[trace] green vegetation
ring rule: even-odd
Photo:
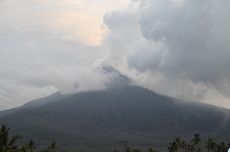
[[[31,139],[27,144],[20,146],[19,147],[16,143],[16,141],[22,136],[15,136],[11,137],[9,134],[9,128],[3,125],[1,128],[0,133],[0,152],[55,152],[56,150],[56,144],[54,142],[50,144],[47,148],[42,150],[38,150],[34,144],[34,143]]]

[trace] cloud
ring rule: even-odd
[[[164,55],[158,65],[159,70],[167,75],[178,77],[185,77],[190,79],[195,82],[211,83],[218,87],[218,82],[225,80],[230,80],[230,72],[226,69],[230,63],[229,59],[230,57],[229,47],[230,33],[229,29],[230,21],[226,14],[230,14],[229,9],[230,2],[225,0],[215,1],[214,0],[208,1],[193,1],[191,0],[183,1],[182,5],[173,8],[173,1],[168,0],[153,2],[154,1],[144,0],[140,9],[140,18],[139,18],[141,29],[146,39],[150,40],[163,42],[167,50],[164,50]]]
[[[172,96],[188,100],[195,100],[209,103],[217,105],[230,107],[230,97],[228,92],[230,91],[230,74],[228,67],[230,64],[230,54],[229,49],[230,31],[229,27],[230,21],[228,17],[230,1],[224,0],[200,0],[196,1],[190,0],[143,0],[138,7],[130,8],[124,11],[110,13],[105,16],[105,22],[109,28],[110,33],[106,38],[106,43],[109,47],[111,51],[107,58],[112,64],[120,69],[134,79],[141,85],[163,94]]]
[[[183,74],[195,81],[202,81],[206,82],[211,81],[217,81],[226,77],[228,78],[230,73],[226,72],[226,67],[230,63],[228,59],[230,55],[229,48],[229,34],[230,36],[229,27],[230,22],[225,14],[228,14],[229,2],[223,0],[218,2],[212,1],[185,1],[181,7],[172,7],[169,0],[158,2],[159,4],[147,0],[142,3],[143,6],[140,11],[140,23],[142,32],[147,39],[152,40],[164,41],[165,46],[169,49],[164,53],[169,55],[162,59],[163,64],[160,65],[162,70],[173,72],[178,76],[178,73]],[[144,8],[147,4],[149,8]]]
[[[0,44],[0,86],[27,98],[22,100],[18,98],[14,99],[10,98],[5,98],[6,102],[14,102],[9,104],[8,104],[1,100],[0,101],[1,108],[16,106],[24,103],[32,99],[48,95],[56,91],[69,92],[99,89],[103,88],[103,82],[107,80],[97,72],[95,70],[94,63],[98,60],[104,57],[106,51],[102,46],[98,46],[87,44],[84,40],[86,37],[95,34],[94,30],[92,31],[86,32],[86,36],[79,34],[82,39],[70,39],[65,37],[68,36],[68,32],[74,34],[73,30],[77,31],[90,29],[84,24],[84,29],[79,29],[79,27],[73,27],[73,25],[68,25],[73,28],[69,31],[63,30],[53,25],[49,22],[55,23],[59,15],[56,11],[59,9],[55,2],[51,5],[51,3],[42,3],[42,1],[30,0],[32,1],[20,0],[13,0],[11,1],[3,0],[0,4],[1,11],[0,16]],[[48,12],[52,12],[57,15],[45,16],[42,14]],[[61,14],[64,10],[65,7],[67,13],[70,8],[61,6]],[[3,97],[4,90],[0,89],[0,97]],[[96,24],[92,23],[87,26],[93,26]],[[91,21],[90,18],[84,18],[87,20]],[[73,22],[77,22],[75,18]]]
[[[57,0],[59,1],[53,0],[48,0],[44,1],[39,1],[43,8],[48,7],[46,11],[40,14],[44,18],[48,18],[44,23],[54,28],[55,28],[63,34],[63,39],[66,39],[70,41],[83,43],[85,45],[100,45],[106,33],[106,28],[103,22],[103,16],[106,12],[118,9],[122,9],[124,7],[128,4],[129,0],[125,0],[121,1],[121,0],[114,1],[110,0],[106,1],[86,0]]]
[[[188,100],[194,100],[214,104],[220,106],[230,107],[230,74],[229,70],[230,60],[229,44],[230,40],[230,28],[229,13],[230,2],[226,0],[145,0],[119,1],[83,0],[1,0],[0,5],[0,82],[1,86],[8,88],[17,93],[30,99],[47,95],[56,91],[70,92],[103,88],[105,83],[108,79],[95,70],[95,66],[106,65],[111,65],[132,79],[137,84],[162,94]],[[18,99],[15,104],[24,103]],[[9,105],[1,104],[1,106],[9,107]],[[0,88],[0,93],[5,93]]]

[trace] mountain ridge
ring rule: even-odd
[[[128,139],[133,144],[144,147],[154,143],[157,147],[166,146],[169,141],[174,138],[179,136],[188,137],[195,133],[200,133],[209,136],[213,136],[219,138],[225,138],[223,135],[229,132],[228,127],[230,123],[228,115],[223,108],[218,108],[214,106],[197,103],[183,103],[174,98],[163,96],[146,89],[137,86],[130,85],[126,86],[120,86],[108,88],[104,90],[85,92],[63,96],[48,103],[47,98],[39,104],[32,102],[30,106],[25,105],[10,113],[0,117],[0,122],[10,126],[15,133],[20,132],[25,135],[25,139],[34,139],[41,142],[54,139],[62,146],[69,148],[83,149],[91,147],[93,149],[107,148],[114,149],[117,141],[123,139]]]

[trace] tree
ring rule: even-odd
[[[31,139],[28,144],[29,150],[29,152],[35,152],[36,148],[33,141]]]
[[[0,131],[0,152],[40,152],[38,151],[37,151],[33,141],[31,140],[26,144],[20,147],[19,148],[16,144],[16,141],[22,136],[16,136],[10,137],[9,132],[10,129],[3,125]],[[40,151],[41,152],[55,152],[57,147],[56,148],[56,143],[52,142],[48,147],[47,149]]]
[[[172,143],[169,143],[170,146],[168,148],[169,152],[177,152],[183,149],[184,140],[183,142],[180,138],[176,138]]]
[[[217,145],[212,138],[209,138],[206,144],[206,149],[207,147],[208,152],[215,152],[216,151],[216,147]]]
[[[52,142],[49,147],[45,150],[40,151],[43,152],[55,152],[57,147],[56,148],[56,143],[54,142]]]
[[[128,140],[122,140],[118,141],[119,143],[124,145],[124,152],[127,152],[127,148]]]
[[[192,141],[191,139],[191,145],[193,146],[193,150],[192,148],[191,152],[201,152],[200,143],[201,143],[201,139],[200,134],[194,134],[193,137]]]
[[[133,151],[134,152],[142,152],[138,149],[134,148]]]
[[[221,143],[217,145],[217,147],[216,152],[227,152],[228,148],[227,145],[223,142],[221,142]]]
[[[151,148],[149,148],[148,152],[157,152],[155,149]]]
[[[10,129],[3,125],[0,132],[0,152],[6,152],[15,151],[17,150],[17,146],[15,144],[16,140],[20,138],[20,136],[13,136],[11,139],[9,136],[9,131]]]

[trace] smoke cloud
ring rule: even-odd
[[[190,0],[143,0],[138,7],[129,6],[132,7],[122,12],[114,12],[105,16],[105,22],[108,26],[110,30],[110,34],[106,37],[112,54],[110,58],[115,59],[114,65],[118,67],[125,72],[129,71],[129,75],[135,79],[137,83],[160,93],[188,100],[195,100],[209,103],[221,106],[229,107],[230,103],[229,97],[230,85],[230,71],[227,69],[230,64],[230,27],[230,21],[228,15],[229,14],[230,2],[226,0],[196,0],[198,1]],[[119,63],[123,63],[122,67]]]
[[[103,89],[108,80],[104,75],[97,71],[98,66],[110,65],[131,79],[138,85],[145,87],[162,94],[188,100],[193,100],[230,108],[230,72],[229,68],[230,62],[230,20],[228,14],[230,14],[230,1],[226,0],[141,0],[124,1],[109,1],[104,3],[97,1],[65,1],[61,0],[57,2],[53,0],[46,1],[26,0],[2,0],[0,6],[0,98],[4,98],[9,92],[2,88],[7,88],[24,97],[28,100],[47,95],[56,91],[61,91],[66,93],[87,90]],[[17,100],[15,105],[0,102],[1,107],[11,107],[26,102]],[[111,9],[116,6],[116,10]]]

